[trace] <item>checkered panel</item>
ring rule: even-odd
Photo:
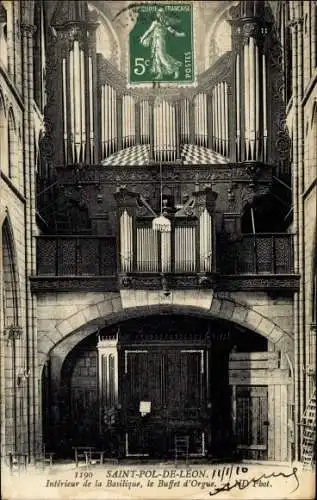
[[[149,152],[150,148],[149,145],[137,145],[122,150],[105,159],[102,164],[106,166],[110,165],[113,166],[121,165],[128,166],[138,166],[147,165],[149,162]],[[225,164],[229,162],[229,160],[221,155],[205,147],[195,145],[187,144],[181,147],[181,158],[184,165],[188,165],[199,164],[203,165],[208,164]]]
[[[101,163],[106,166],[108,165],[115,166],[119,165],[132,166],[145,165],[149,163],[149,145],[139,145],[126,148],[110,156]]]
[[[181,157],[183,161],[184,165],[201,164],[225,164],[229,162],[229,160],[223,156],[205,147],[189,144],[185,144],[181,149]]]

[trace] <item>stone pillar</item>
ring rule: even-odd
[[[35,243],[36,226],[35,215],[35,176],[33,132],[34,128],[33,105],[33,37],[36,27],[29,24],[21,24],[22,40],[23,66],[23,83],[24,117],[23,121],[24,137],[24,164],[25,186],[25,242],[26,254],[25,271],[26,287],[25,291],[26,307],[26,369],[29,374],[27,381],[26,400],[24,403],[27,407],[28,453],[32,460],[36,452],[36,444],[41,445],[41,428],[37,416],[39,406],[38,395],[38,376],[36,362],[37,341],[36,332],[36,298],[32,296],[30,286],[29,276],[35,273],[36,266]]]
[[[118,335],[105,338],[99,338],[97,346],[98,351],[99,381],[99,400],[100,416],[99,420],[100,424],[100,432],[102,432],[103,425],[105,416],[108,415],[111,417],[111,411],[114,412],[118,404],[118,353],[117,349],[118,339]]]

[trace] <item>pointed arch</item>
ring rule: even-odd
[[[18,168],[18,158],[19,148],[18,133],[16,121],[14,113],[12,107],[10,107],[8,113],[8,130],[7,134],[8,140],[8,174],[9,178],[16,180]]]
[[[15,240],[10,217],[7,213],[2,226],[2,256],[3,278],[3,298],[1,306],[3,308],[4,328],[12,326],[19,326],[21,322],[20,292],[19,281],[19,275],[17,261],[17,257],[15,245]]]

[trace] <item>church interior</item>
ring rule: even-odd
[[[192,32],[181,33],[176,20],[168,21],[166,3],[93,0],[0,0],[0,249],[1,461],[22,456],[31,463],[46,449],[52,451],[56,460],[72,457],[77,448],[103,450],[106,456],[122,459],[170,459],[185,442],[187,456],[203,460],[244,460],[315,463],[317,262],[316,258],[317,152],[317,3],[313,1],[173,1],[170,8],[180,20],[192,15]],[[178,65],[168,52],[171,47],[184,47],[190,40],[191,48]],[[140,19],[138,9],[149,7],[150,29]],[[152,60],[152,81],[141,80]],[[166,82],[161,71],[172,66]]]

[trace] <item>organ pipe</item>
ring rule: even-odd
[[[90,119],[89,117],[90,129],[89,135],[90,153],[90,161],[92,164],[95,162],[94,147],[94,121],[93,98],[93,71],[92,58],[90,55],[88,62],[88,71],[89,93],[89,113]]]
[[[141,144],[148,144],[150,141],[150,119],[149,114],[150,110],[149,103],[148,101],[141,101],[140,106],[140,134]]]
[[[162,272],[170,272],[171,270],[171,233],[167,232],[162,232],[161,235],[161,268]]]
[[[260,158],[261,151],[260,146],[260,138],[261,134],[260,127],[260,84],[259,61],[259,50],[257,44],[255,47],[255,108],[256,112],[255,125],[255,137],[256,145],[255,158]]]
[[[263,161],[265,162],[267,159],[267,141],[268,137],[267,120],[267,94],[266,73],[266,61],[265,54],[263,54],[262,57],[262,78],[263,86],[262,90],[263,94]]]
[[[188,99],[184,99],[181,104],[180,119],[181,123],[180,127],[181,137],[181,142],[182,144],[191,142],[190,141],[190,127],[189,122],[190,124],[189,113],[189,103]]]
[[[125,209],[120,218],[120,254],[121,268],[122,272],[132,272],[133,245],[133,234],[132,217],[128,215],[127,211]]]
[[[240,134],[241,134],[240,129],[240,56],[241,55],[237,54],[236,61],[236,151],[237,159],[239,162],[241,158],[240,155],[240,143],[241,139]]]
[[[64,159],[65,163],[68,163],[68,133],[67,106],[67,81],[66,64],[66,60],[67,59],[63,58],[62,63],[62,68],[63,90],[63,122],[64,132],[63,136],[64,140]]]
[[[213,227],[212,218],[206,208],[200,216],[199,220],[200,246],[200,271],[205,272],[212,272],[213,240]]]

